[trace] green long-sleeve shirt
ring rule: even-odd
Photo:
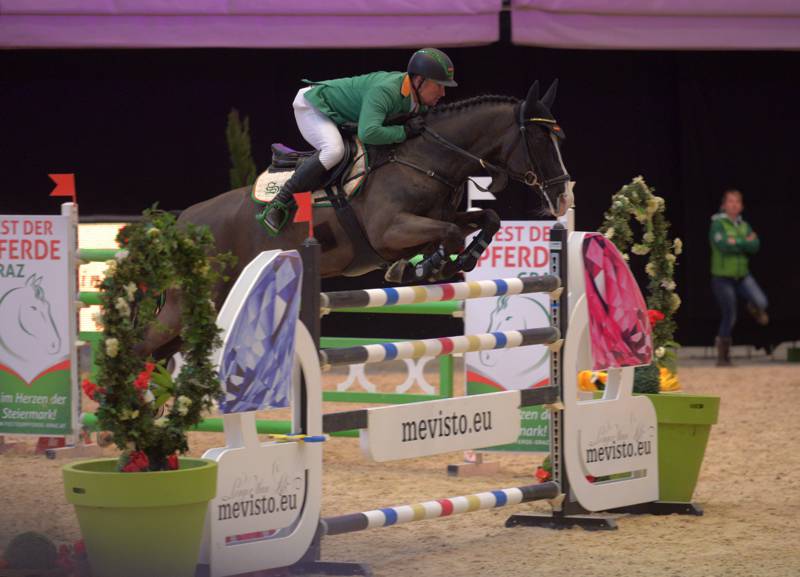
[[[759,249],[761,243],[748,223],[739,217],[735,223],[724,213],[719,213],[713,216],[709,233],[712,254],[711,265],[711,273],[715,276],[735,278],[743,278],[749,274],[748,260],[750,255],[755,254]]]
[[[314,84],[313,88],[305,93],[305,98],[314,106],[338,125],[348,122],[358,122],[358,138],[365,144],[382,145],[403,142],[406,138],[403,126],[384,126],[387,117],[410,112],[413,104],[410,92],[410,87],[405,73],[380,71],[368,74],[318,82],[304,81]]]

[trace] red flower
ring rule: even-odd
[[[95,393],[106,394],[106,389],[95,384],[87,379],[82,380],[82,390],[90,400],[95,400]]]
[[[545,469],[541,467],[538,467],[535,473],[535,477],[539,479],[541,481],[546,481],[550,479],[551,475],[551,473]]]
[[[134,382],[134,387],[138,390],[146,390],[148,387],[152,373],[155,368],[155,364],[150,362],[146,362],[145,365],[145,370],[144,370],[138,374]]]
[[[652,309],[648,309],[648,315],[651,326],[655,326],[660,321],[664,320],[665,316],[661,311]]]
[[[173,454],[167,457],[167,463],[168,469],[173,470],[177,470],[179,467],[179,463],[178,456],[177,454]]]
[[[141,451],[135,451],[130,453],[127,464],[122,469],[123,472],[137,472],[149,470],[149,460],[145,453]]]
[[[595,477],[591,475],[586,475],[586,479],[589,483],[593,483],[596,481],[596,477]]]

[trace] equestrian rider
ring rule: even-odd
[[[425,48],[413,53],[405,72],[376,72],[368,74],[319,82],[303,81],[313,85],[299,90],[293,104],[296,121],[302,136],[317,150],[312,156],[304,160],[259,217],[270,235],[277,235],[293,215],[296,208],[293,193],[314,190],[324,184],[325,175],[343,159],[345,151],[343,139],[338,127],[347,122],[358,122],[358,138],[366,145],[382,145],[395,144],[420,134],[424,128],[423,119],[418,114],[435,105],[444,96],[445,88],[457,86],[453,78],[453,63],[447,55],[435,48]],[[384,125],[388,117],[400,115],[411,115],[403,125]]]

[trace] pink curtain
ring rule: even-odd
[[[793,0],[512,0],[512,41],[516,44],[566,48],[637,49],[800,49],[800,2]]]
[[[503,0],[119,0],[1,0],[0,5],[0,47],[11,48],[46,47],[95,48],[218,47],[314,48],[455,46],[488,44],[499,38],[498,17]]]

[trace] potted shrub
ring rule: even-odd
[[[109,263],[107,275],[101,286],[103,335],[97,353],[98,372],[96,384],[84,379],[83,391],[98,403],[97,416],[100,429],[109,432],[121,453],[120,458],[79,462],[64,466],[63,475],[67,500],[74,504],[93,574],[120,577],[167,575],[171,577],[194,575],[207,506],[216,493],[216,464],[211,461],[181,457],[188,450],[187,431],[196,425],[222,391],[209,357],[220,342],[211,291],[229,257],[209,257],[215,244],[209,230],[196,226],[178,227],[173,215],[154,209],[145,212],[141,221],[121,228],[117,240],[121,249]],[[174,380],[162,362],[155,363],[134,353],[157,314],[161,296],[169,289],[180,290],[182,302],[181,350],[185,363]]]
[[[600,231],[616,245],[626,260],[630,260],[629,251],[638,256],[646,256],[645,273],[647,277],[646,300],[652,329],[655,358],[653,365],[636,369],[634,392],[647,395],[654,404],[658,420],[660,501],[687,503],[691,501],[700,470],[711,425],[716,423],[719,406],[719,397],[688,395],[675,392],[680,388],[677,376],[676,353],[679,346],[673,337],[676,326],[673,317],[682,302],[675,291],[674,270],[683,246],[679,238],[669,239],[669,223],[665,217],[665,204],[663,198],[655,196],[642,177],[637,177],[614,195]],[[642,231],[641,240],[637,243],[630,225],[632,219],[639,223]]]

